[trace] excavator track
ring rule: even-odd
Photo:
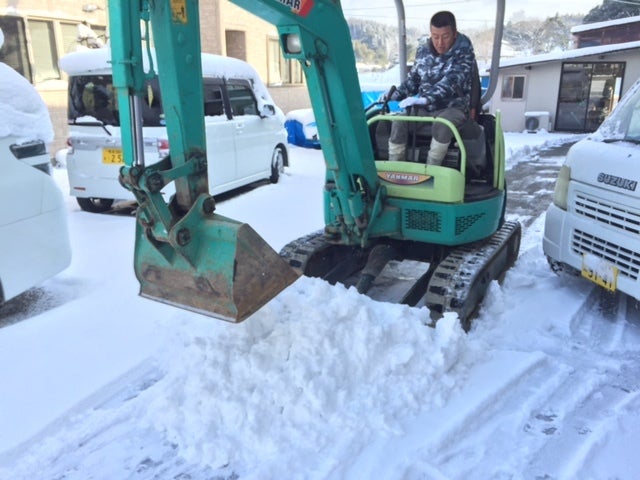
[[[436,321],[445,312],[457,312],[464,330],[468,330],[472,319],[491,281],[499,279],[515,261],[518,254],[521,232],[521,228],[519,222],[505,222],[501,228],[488,239],[449,249],[441,260],[433,258],[427,273],[416,279],[414,284],[399,302],[411,305],[425,305],[431,310],[432,320]],[[322,231],[318,231],[293,241],[281,249],[280,256],[297,272],[306,276],[322,278],[333,284],[338,282],[348,285],[356,285],[358,277],[367,264],[367,260],[374,248],[364,249],[333,244],[327,241]]]
[[[516,260],[519,249],[521,234],[521,225],[517,222],[505,222],[501,228],[488,239],[454,248],[439,264],[435,269],[427,287],[425,298],[425,304],[431,311],[436,320],[443,312],[457,312],[464,330],[470,329],[470,323],[491,281],[499,279]]]
[[[368,251],[360,248],[333,244],[327,241],[323,231],[319,230],[303,237],[297,239],[284,246],[279,253],[292,269],[302,275],[321,278],[333,284],[340,282],[362,269],[367,259]]]

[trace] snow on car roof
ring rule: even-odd
[[[42,140],[46,142],[51,142],[55,136],[47,107],[40,95],[32,84],[8,65],[0,62],[0,138],[10,136],[17,137],[18,141]],[[0,28],[0,48],[3,44],[4,37]]]
[[[273,103],[269,93],[256,70],[248,63],[239,59],[206,53],[202,53],[202,68],[204,76],[246,79],[252,81],[257,94],[265,101]],[[82,50],[70,53],[60,59],[59,64],[63,71],[69,75],[96,74],[111,74],[111,51],[109,47],[96,49]],[[147,72],[149,68],[148,57],[143,49],[143,67]],[[153,48],[151,54],[154,69],[159,69]]]

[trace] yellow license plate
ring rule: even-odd
[[[582,276],[588,279],[609,291],[616,291],[617,285],[618,268],[617,267],[602,259],[593,255],[588,254],[584,254],[582,260],[582,265],[581,272]]]
[[[118,148],[103,148],[102,153],[102,162],[105,164],[124,164],[123,156],[122,154],[122,150]]]

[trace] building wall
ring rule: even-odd
[[[53,31],[58,49],[57,54],[58,58],[65,54],[65,46],[61,36],[60,23],[79,23],[85,21],[92,25],[105,26],[107,21],[106,0],[84,0],[79,2],[75,0],[0,0],[0,14],[9,14],[22,16],[27,19],[40,20],[52,20],[54,27]],[[64,75],[59,79],[52,79],[34,84],[49,108],[55,136],[53,144],[48,147],[52,153],[66,146],[67,124],[67,93],[67,83]]]
[[[275,39],[278,35],[276,27],[230,2],[226,0],[214,0],[210,2],[201,2],[202,46],[204,52],[236,57],[248,62],[256,69],[266,84],[268,80],[268,38]],[[275,102],[284,112],[304,108],[310,108],[310,100],[306,85],[295,85],[267,86]],[[244,33],[244,45],[228,44],[243,37],[238,32]],[[233,32],[230,36],[227,32]]]
[[[498,86],[490,105],[490,112],[495,113],[498,109],[502,115],[502,123],[504,131],[523,131],[525,127],[525,112],[549,112],[550,118],[550,124],[548,130],[554,130],[556,110],[557,106],[562,65],[563,61],[572,63],[589,62],[625,62],[625,70],[622,87],[622,96],[627,91],[636,79],[640,78],[640,53],[637,48],[623,51],[596,55],[582,56],[564,60],[560,59],[552,61],[507,67],[501,68],[498,77]],[[525,75],[525,94],[522,100],[501,99],[501,86],[504,78],[510,75]]]
[[[625,24],[605,26],[601,28],[574,33],[573,43],[576,48],[581,48],[591,46],[606,45],[629,42],[640,40],[640,21],[636,21]]]
[[[553,118],[555,114],[560,77],[560,69],[559,64],[535,64],[530,69],[525,66],[518,66],[501,69],[499,74],[497,87],[492,100],[490,111],[495,114],[498,109],[502,115],[502,126],[505,131],[521,131],[525,129],[526,113],[533,111],[550,112],[550,126],[541,126],[550,131],[553,124]],[[501,99],[501,88],[504,77],[512,75],[521,75],[525,76],[524,99]]]

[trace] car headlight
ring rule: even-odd
[[[563,165],[559,171],[554,190],[553,199],[553,203],[560,208],[567,211],[567,201],[569,184],[571,176],[571,170],[569,166]]]

